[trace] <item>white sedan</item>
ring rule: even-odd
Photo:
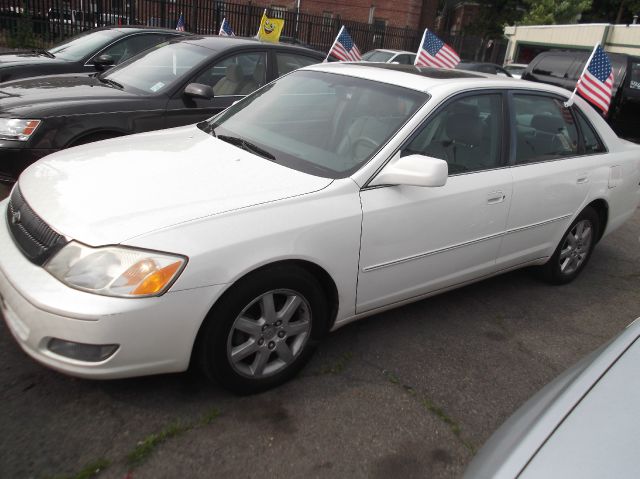
[[[195,364],[224,386],[238,392],[255,392],[280,384],[301,369],[323,334],[357,319],[507,271],[535,264],[552,283],[571,282],[586,265],[596,243],[631,217],[640,200],[640,147],[618,138],[590,106],[580,99],[570,108],[563,106],[569,93],[554,87],[462,71],[363,63],[318,65],[298,70],[264,87],[207,122],[91,144],[52,154],[25,171],[9,198],[0,204],[0,288],[2,313],[15,339],[31,357],[57,370],[86,378],[109,378],[182,371]]]

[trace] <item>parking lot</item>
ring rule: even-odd
[[[23,354],[1,321],[0,330],[0,477],[93,477],[88,473],[100,469],[100,478],[215,477],[419,477],[442,478],[459,477],[477,449],[504,420],[533,393],[581,357],[613,337],[640,314],[640,212],[634,218],[600,244],[582,275],[568,286],[553,287],[538,281],[526,271],[514,272],[376,316],[344,328],[329,336],[302,374],[285,386],[257,396],[235,397],[190,373],[96,383],[67,377],[41,367]]]

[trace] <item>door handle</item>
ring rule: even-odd
[[[577,184],[584,184],[589,182],[588,174],[584,174],[584,175],[578,177],[576,181]]]
[[[487,203],[490,205],[497,204],[502,202],[505,200],[506,196],[502,191],[495,191],[488,194]]]

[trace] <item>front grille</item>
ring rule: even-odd
[[[43,265],[49,258],[63,247],[68,242],[65,238],[51,229],[32,209],[26,202],[17,185],[13,191],[8,205],[6,220],[14,241],[26,257],[34,264]]]

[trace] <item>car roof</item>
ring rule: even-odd
[[[325,63],[309,66],[303,69],[308,70],[322,71],[352,76],[392,84],[411,89],[426,92],[442,86],[446,87],[456,85],[463,87],[474,87],[479,85],[479,79],[487,88],[492,87],[515,88],[524,86],[529,89],[567,94],[565,90],[549,85],[522,81],[474,71],[434,68],[395,64],[356,62],[337,62],[333,63]]]
[[[415,52],[406,51],[402,50],[392,49],[375,49],[369,51],[376,51],[392,53],[398,53],[415,54]]]
[[[174,29],[141,25],[131,25],[113,26],[109,26],[99,27],[86,32],[87,33],[98,31],[103,31],[108,30],[120,33],[125,34],[129,33],[133,31],[146,31],[163,32],[175,34],[181,36],[192,36],[192,34],[187,32],[179,32]]]
[[[254,38],[211,35],[212,36],[194,36],[173,40],[197,45],[215,51],[221,51],[233,48],[250,48],[258,45],[262,47],[271,48],[286,49],[292,51],[297,51],[319,57],[325,55],[317,51],[300,45],[296,45],[288,43],[278,43],[264,42]]]

